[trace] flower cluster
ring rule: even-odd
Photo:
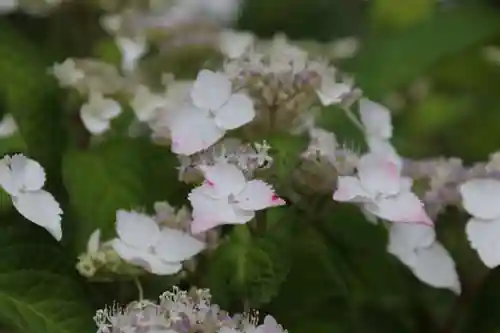
[[[187,261],[191,261],[189,266],[193,267],[192,257],[207,247],[212,248],[216,246],[217,236],[215,232],[197,234],[196,236],[191,235],[189,230],[192,220],[188,210],[184,208],[176,210],[166,202],[157,202],[155,205],[156,213],[154,217],[146,214],[134,211],[118,210],[116,214],[116,230],[117,238],[101,243],[100,229],[94,231],[88,241],[86,253],[80,255],[77,267],[82,275],[95,279],[109,279],[116,275],[128,275],[132,276],[142,274],[146,271],[158,275],[170,275],[179,273]]]
[[[123,308],[116,306],[110,309],[98,310],[94,319],[98,327],[98,333],[146,332],[185,333],[191,332],[218,333],[287,333],[276,321],[272,316],[266,316],[262,324],[258,324],[258,318],[254,315],[247,314],[243,315],[239,314],[231,316],[216,305],[211,303],[211,296],[209,290],[203,289],[196,289],[186,292],[174,287],[173,291],[165,292],[160,298],[159,303],[143,300],[130,303],[127,307]]]

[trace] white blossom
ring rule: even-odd
[[[242,171],[235,166],[222,161],[212,166],[199,166],[205,177],[205,182],[200,186],[192,190],[188,197],[193,208],[193,215],[192,232],[197,233],[202,232],[223,224],[243,224],[254,218],[256,211],[272,207],[284,205],[285,201],[277,196],[271,186],[263,181],[259,180],[253,180],[247,181]]]
[[[357,176],[340,176],[338,179],[338,186],[333,196],[333,200],[344,202],[350,202],[362,204],[363,208],[369,212],[383,219],[394,222],[419,223],[432,225],[432,222],[425,211],[422,203],[416,195],[411,192],[411,179],[405,177],[401,177],[400,170],[394,162],[384,157],[373,153],[363,155],[358,162],[357,169]]]
[[[130,212],[119,210],[117,212],[116,229],[118,237],[111,242],[114,249],[122,259],[130,263],[144,268],[154,274],[161,275],[169,275],[178,273],[182,268],[181,262],[189,259],[204,249],[205,244],[182,231],[166,227],[161,228],[154,219],[147,215],[135,212]]]
[[[172,143],[172,151],[178,154],[191,155],[209,147],[223,137],[226,131],[238,128],[248,123],[254,119],[255,113],[252,100],[243,93],[232,93],[231,81],[222,74],[212,72],[208,70],[201,70],[191,90],[192,105],[187,105],[171,117],[170,128]]]
[[[39,163],[17,153],[16,155],[3,157],[0,161],[0,185],[12,198],[13,204],[20,214],[30,221],[44,228],[57,240],[61,240],[62,236],[61,221],[61,217],[62,211],[58,203],[51,194],[41,188],[45,185],[46,178],[44,169]]]
[[[122,111],[119,103],[112,99],[106,98],[99,92],[91,92],[88,102],[83,105],[80,110],[80,117],[84,125],[89,132],[96,135],[102,134],[110,129],[110,121],[118,116]]]

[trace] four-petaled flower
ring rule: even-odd
[[[177,154],[190,155],[208,148],[222,138],[227,131],[238,128],[252,121],[256,115],[252,100],[246,95],[242,93],[232,93],[232,85],[229,79],[221,73],[215,73],[208,70],[203,70],[199,73],[190,93],[192,104],[185,105],[171,118],[170,127],[172,142],[172,151]]]
[[[135,212],[129,212],[122,210],[117,210],[116,230],[119,237],[111,241],[113,248],[122,259],[132,264],[142,267],[154,274],[161,275],[169,275],[178,273],[182,268],[182,262],[189,259],[204,249],[205,247],[204,243],[194,238],[188,234],[179,230],[166,227],[160,228],[153,218],[147,215]]]
[[[110,121],[119,115],[122,111],[119,103],[112,99],[104,98],[100,92],[94,91],[90,93],[89,101],[82,106],[80,110],[80,116],[83,123],[86,128],[90,133],[98,135],[102,134],[110,129]]]
[[[254,218],[255,212],[266,208],[284,205],[285,201],[276,195],[272,187],[261,180],[253,180],[247,181],[242,171],[234,165],[222,161],[218,161],[214,166],[201,166],[200,168],[204,175],[205,181],[202,185],[192,190],[188,197],[193,208],[193,220],[191,228],[193,233],[199,233],[213,228],[219,225],[228,224],[243,224]]]
[[[351,176],[340,176],[338,179],[338,186],[333,196],[334,201],[361,203],[366,211],[380,218],[394,222],[420,223],[432,225],[433,223],[426,213],[420,200],[411,190],[412,183],[410,178],[401,177],[400,170],[397,164],[383,156],[372,153],[368,153],[361,157],[357,166],[357,177]]]

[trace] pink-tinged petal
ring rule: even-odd
[[[233,204],[229,203],[229,199],[227,197],[218,199],[206,195],[206,191],[202,185],[192,190],[188,197],[193,209],[192,215],[194,220],[211,221],[221,224],[244,223],[253,218],[253,212],[246,212],[241,210]]]
[[[500,181],[493,179],[475,179],[467,182],[460,186],[459,190],[463,200],[463,206],[470,214],[477,218],[487,220],[500,218],[500,206],[499,202],[500,194]]]
[[[273,207],[282,206],[287,204],[286,200],[285,200],[277,195],[275,194],[274,194],[271,199],[271,204]]]
[[[361,185],[360,181],[356,177],[348,176],[339,176],[337,182],[337,188],[333,195],[333,200],[340,202],[363,202],[369,199],[369,194],[365,192]]]
[[[376,137],[367,136],[365,139],[367,143],[371,153],[377,154],[377,155],[386,157],[389,161],[390,160],[397,165],[400,170],[403,165],[403,160],[398,154],[396,150],[390,142],[389,140],[383,139]]]
[[[188,108],[181,109],[178,114],[174,116],[170,124],[170,128],[172,143],[172,147],[171,148],[174,153],[184,155],[190,155],[203,150],[211,146],[224,136],[225,131],[219,128],[209,116],[208,112],[192,107],[186,107]]]
[[[417,196],[410,192],[404,192],[395,196],[377,199],[374,203],[374,205],[366,205],[365,208],[375,215],[383,219],[393,222],[415,223],[419,223],[432,226],[433,222],[425,211],[423,204]]]
[[[369,193],[373,195],[381,194],[386,195],[392,195],[396,194],[400,191],[401,183],[400,170],[395,162],[383,156],[373,153],[369,153],[361,157],[358,163],[358,174],[362,187]]]
[[[283,204],[281,199],[277,197],[272,187],[263,181],[261,180],[252,180],[247,183],[242,192],[235,196],[234,197],[235,203],[240,209],[245,210],[253,211],[262,210],[269,207]]]
[[[205,186],[206,194],[212,197],[217,198],[227,197],[231,194],[236,194],[242,191],[245,186],[246,181],[243,172],[234,165],[223,161],[221,161],[212,166],[207,166],[203,165],[198,168],[203,172],[207,186]]]

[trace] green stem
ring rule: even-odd
[[[139,301],[142,301],[144,298],[144,292],[140,281],[138,277],[134,277],[134,280],[133,280],[138,290],[139,297]]]

